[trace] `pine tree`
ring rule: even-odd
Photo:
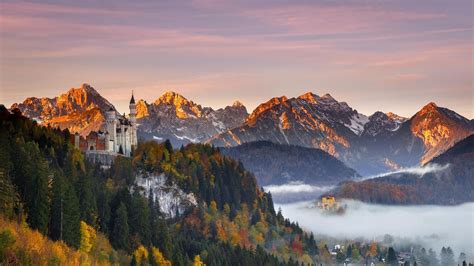
[[[130,247],[129,242],[129,229],[127,209],[125,205],[121,202],[115,214],[114,225],[111,236],[112,240],[112,244],[115,248],[120,249],[129,250]]]
[[[64,199],[65,185],[63,175],[58,174],[53,178],[52,189],[52,193],[51,210],[49,228],[49,236],[54,240],[61,240],[62,238],[64,217],[63,218],[64,212]]]
[[[131,234],[135,234],[139,236],[142,243],[148,246],[151,242],[150,215],[150,210],[146,199],[142,197],[138,191],[135,191],[132,197],[132,207],[130,211],[130,216],[131,218],[129,222]]]
[[[68,244],[78,249],[80,245],[80,215],[79,202],[76,193],[75,189],[70,184],[66,184],[66,189],[64,194],[63,209],[63,228],[62,232],[63,240]]]
[[[79,178],[77,187],[78,191],[79,200],[80,206],[80,214],[81,220],[85,221],[88,224],[97,227],[97,223],[98,215],[96,200],[92,184],[92,179],[89,172],[88,173]]]
[[[446,247],[442,247],[440,255],[441,265],[444,266],[454,265],[455,263],[454,258],[454,254],[451,248],[450,247],[444,248]]]
[[[3,168],[0,168],[0,212],[8,218],[13,218],[15,214],[19,214],[18,212],[20,208],[20,204],[19,195],[16,190],[16,189],[11,181],[9,176],[5,172]]]
[[[389,247],[386,260],[388,265],[398,265],[398,262],[397,257],[395,251],[392,247]]]
[[[108,189],[105,185],[101,185],[102,187],[103,188],[98,191],[98,198],[97,202],[98,212],[98,222],[100,231],[104,232],[105,234],[109,234],[110,230],[109,225],[111,221],[111,208],[110,204],[111,198],[110,193]]]
[[[439,260],[438,260],[436,252],[432,249],[430,248],[428,252],[428,255],[429,265],[436,266],[440,265],[439,264]]]

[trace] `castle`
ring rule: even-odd
[[[339,204],[337,202],[335,197],[330,195],[326,195],[321,197],[321,201],[319,202],[318,203],[318,207],[325,210],[335,210],[339,208]]]
[[[130,113],[127,119],[124,113],[123,117],[117,117],[116,111],[111,107],[106,113],[106,118],[105,131],[91,132],[84,139],[76,132],[74,136],[74,145],[82,151],[86,152],[86,155],[98,155],[102,154],[107,155],[116,155],[120,154],[126,156],[131,156],[132,150],[137,144],[136,106],[134,97],[132,92],[132,96],[129,105]]]

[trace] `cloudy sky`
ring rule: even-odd
[[[9,105],[30,96],[53,97],[70,88],[89,83],[124,112],[132,89],[137,97],[152,101],[165,91],[173,90],[205,106],[222,107],[238,99],[244,103],[250,111],[258,104],[272,97],[284,95],[291,97],[310,91],[320,94],[329,93],[338,100],[345,101],[360,112],[370,114],[378,110],[410,116],[431,100],[470,118],[474,118],[473,89],[473,2],[468,0],[444,1],[253,1],[231,2],[206,0],[188,1],[53,1],[29,2],[2,0],[0,4],[0,102]]]

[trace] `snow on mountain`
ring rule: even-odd
[[[442,152],[473,132],[472,122],[449,109],[438,107],[432,102],[420,110],[416,115],[409,119],[390,113],[376,112],[369,117],[359,113],[344,102],[339,102],[328,94],[321,96],[309,92],[295,98],[276,97],[258,106],[252,113],[244,124],[212,138],[209,142],[216,146],[235,146],[243,143],[263,140],[281,144],[288,144],[321,149],[336,157],[362,174],[374,174],[403,167],[410,167],[427,161]]]
[[[398,130],[401,124],[407,120],[407,119],[392,113],[387,113],[387,114],[380,112],[376,112],[370,116],[364,126],[363,134],[369,135],[371,136],[375,136],[379,134],[384,131],[394,131]]]
[[[261,104],[249,115],[245,107],[238,101],[229,106],[217,110],[197,104],[174,92],[166,92],[152,103],[141,100],[136,102],[138,133],[139,138],[160,141],[169,139],[175,147],[189,143],[206,142],[218,146],[234,146],[249,142],[262,140],[282,144],[288,144],[321,149],[336,157],[362,174],[374,174],[403,167],[409,167],[421,163],[425,163],[474,131],[474,120],[469,120],[446,108],[439,107],[434,103],[429,103],[409,119],[390,113],[376,112],[368,117],[352,108],[345,102],[339,102],[328,93],[321,96],[309,92],[294,98],[275,97]],[[12,104],[11,109],[17,108],[26,116],[44,125],[49,125],[86,135],[91,131],[97,131],[103,128],[105,112],[115,107],[99,94],[94,88],[84,83],[80,88],[73,88],[57,97],[51,98],[39,98],[31,97],[20,103]]]
[[[329,93],[321,96],[309,92],[295,98],[279,97],[273,98],[257,107],[242,126],[230,130],[213,138],[210,142],[218,146],[234,146],[240,143],[262,140],[268,140],[276,143],[297,145],[322,149],[335,156],[340,156],[350,145],[350,140],[357,137],[363,130],[363,126],[368,121],[367,117],[350,108],[345,102],[337,102]]]
[[[243,123],[248,115],[246,108],[240,102],[236,102],[231,106],[215,110],[209,107],[203,107],[174,92],[166,92],[154,102],[149,104],[142,100],[138,101],[137,106],[137,120],[139,124],[138,131],[139,137],[147,139],[163,140],[169,139],[174,146],[178,146],[189,143],[203,142],[215,135],[222,133]]]
[[[362,114],[357,114],[359,113],[355,114],[350,118],[350,124],[343,124],[356,134],[359,135],[361,135],[364,131],[364,126],[369,122],[369,118],[366,116]]]

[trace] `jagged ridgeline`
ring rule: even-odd
[[[0,224],[4,225],[0,230],[0,263],[31,265],[56,264],[84,264],[184,265],[204,263],[208,265],[274,265],[318,262],[319,251],[313,236],[304,233],[298,225],[284,219],[281,213],[275,213],[271,196],[258,187],[254,176],[239,163],[222,155],[219,150],[208,145],[193,144],[176,150],[167,142],[160,144],[153,142],[140,143],[131,158],[118,157],[109,169],[88,162],[80,151],[70,143],[70,133],[66,130],[38,126],[36,122],[23,117],[18,110],[8,111],[4,106],[0,106],[0,193],[1,215]],[[160,201],[154,199],[154,193],[147,193],[136,186],[136,177],[151,178],[158,175],[165,177],[167,186],[175,186],[195,198],[195,204],[169,218],[161,212]],[[24,229],[24,224],[42,235]],[[24,241],[34,235],[38,241]]]

